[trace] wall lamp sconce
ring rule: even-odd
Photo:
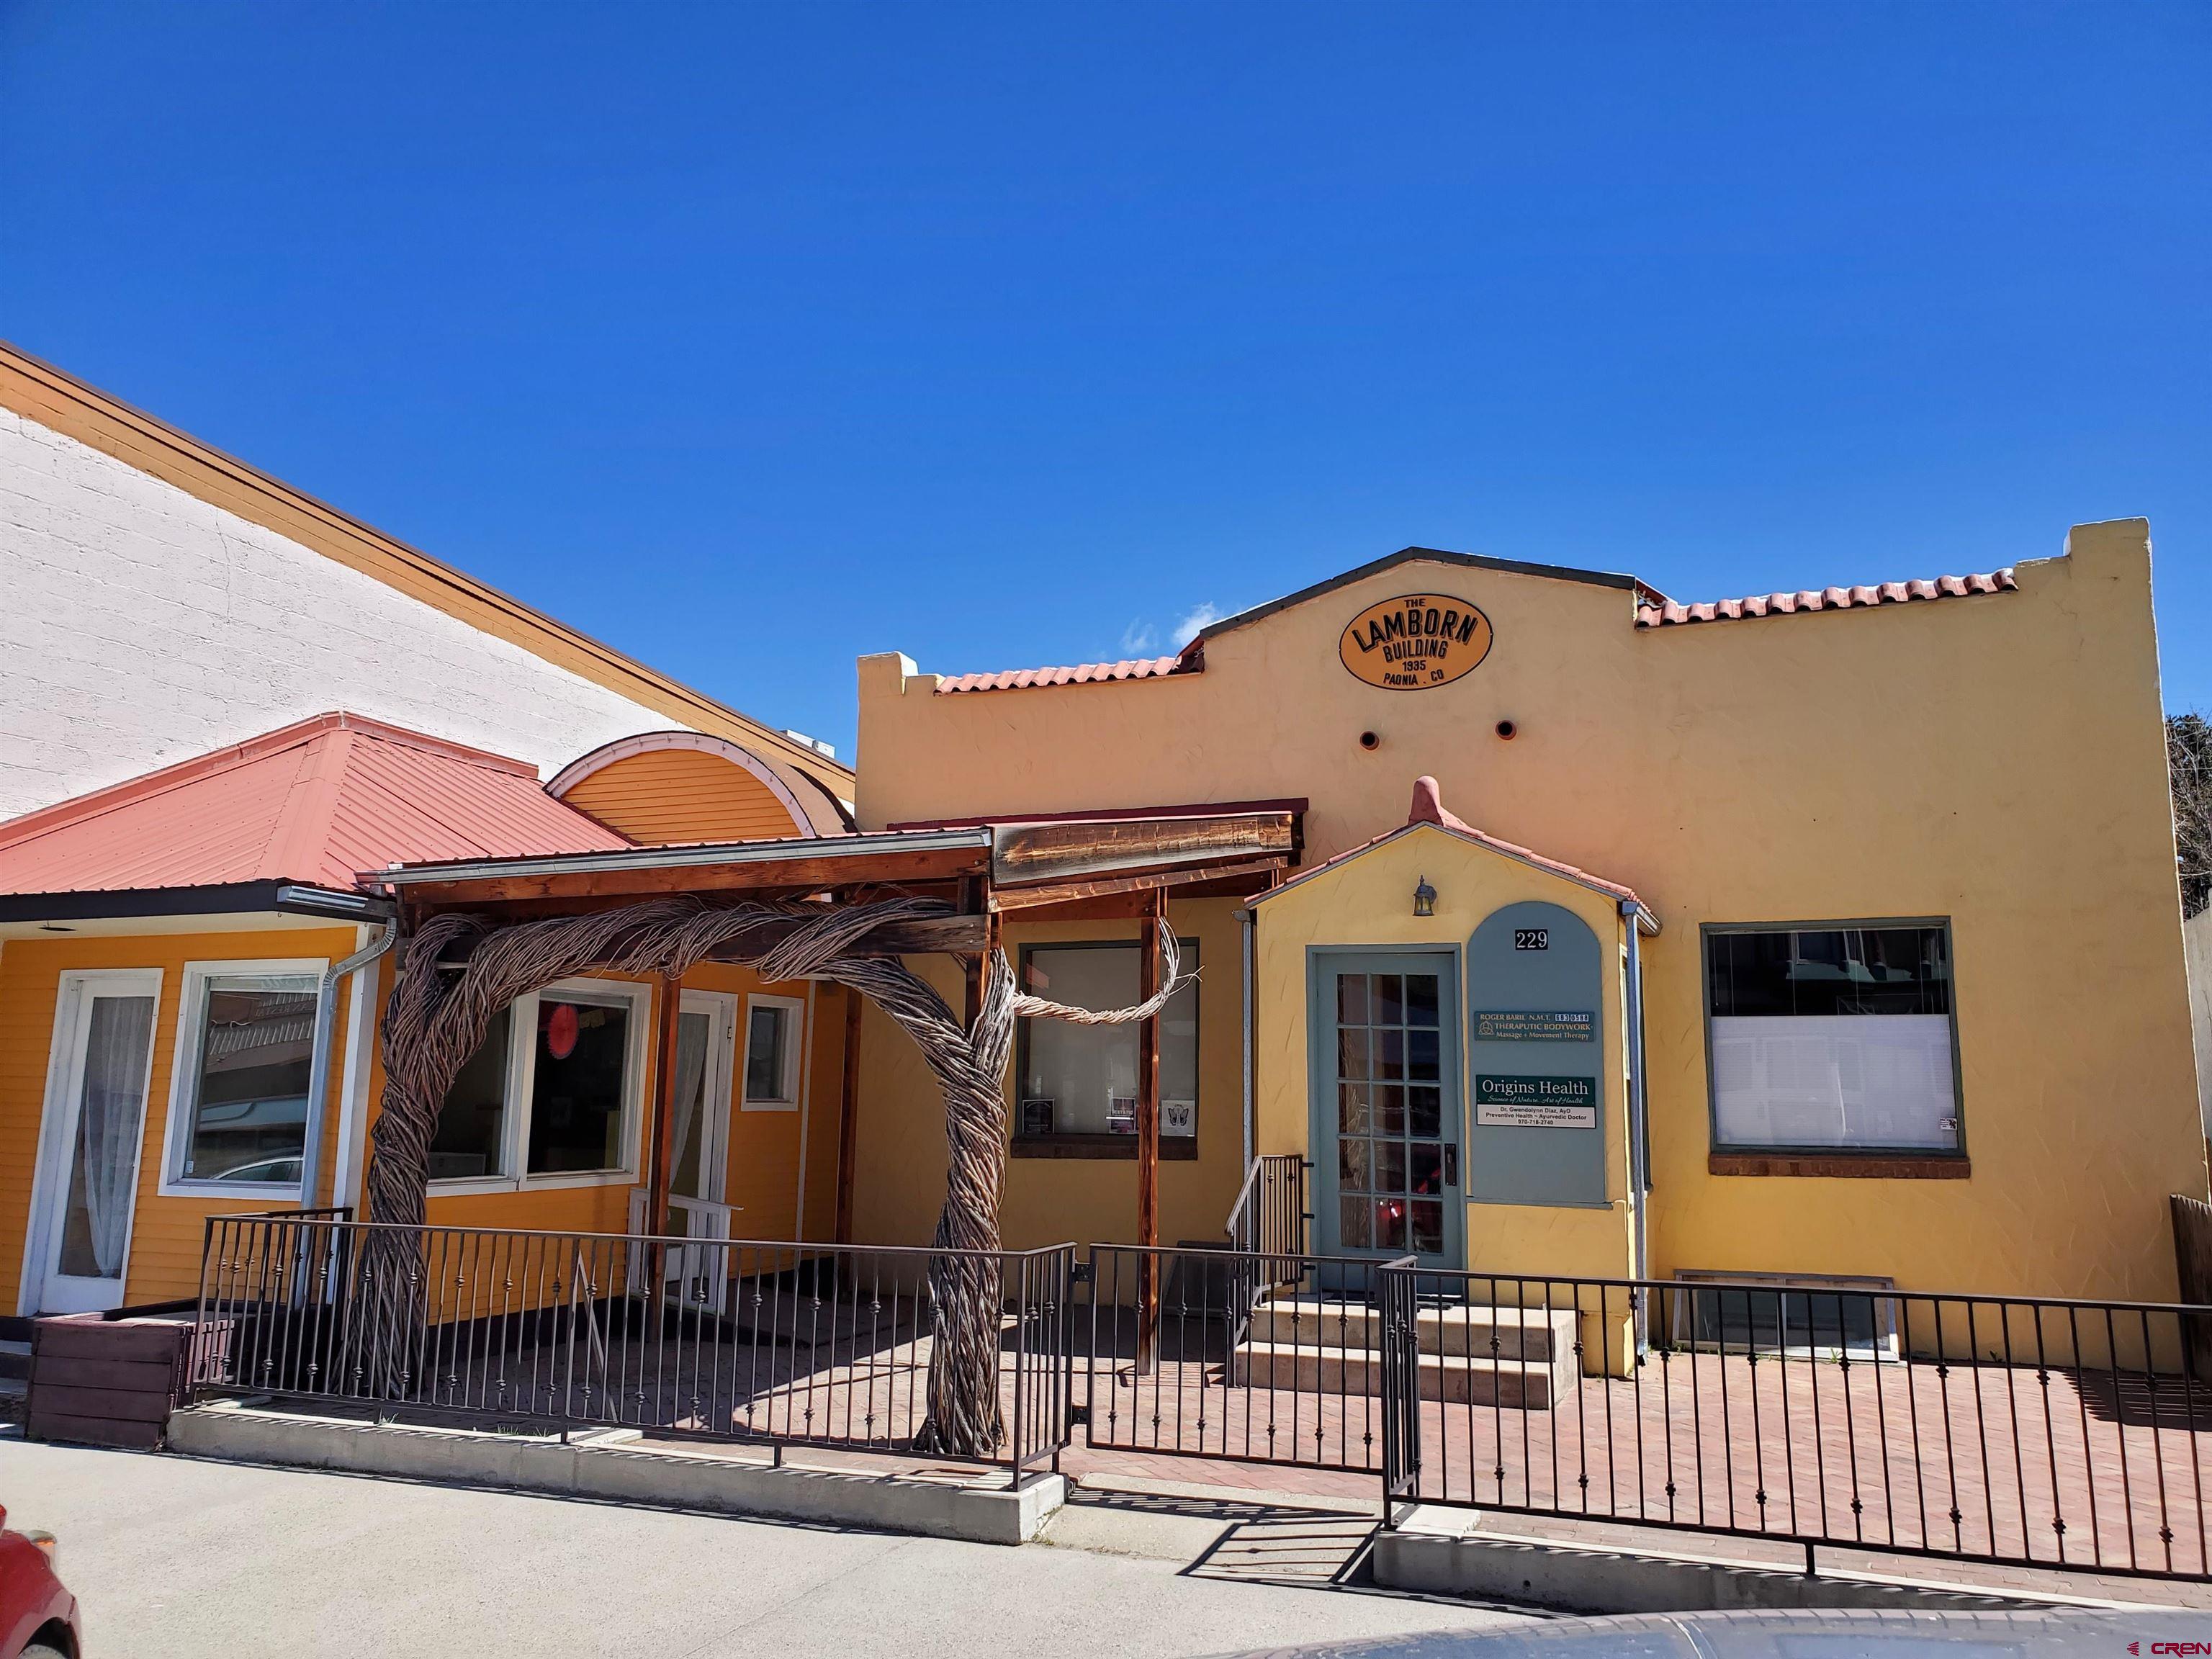
[[[1433,917],[1437,894],[1436,890],[1427,883],[1425,874],[1419,880],[1413,895],[1413,915],[1417,917]]]

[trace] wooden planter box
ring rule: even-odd
[[[160,1447],[169,1411],[184,1397],[191,1373],[194,1318],[190,1312],[149,1312],[116,1316],[95,1313],[44,1317],[33,1321],[26,1426],[27,1438],[142,1449]],[[216,1327],[201,1337],[203,1363],[228,1340],[226,1330]]]

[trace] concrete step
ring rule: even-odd
[[[1547,1363],[1562,1356],[1572,1358],[1576,1338],[1576,1316],[1571,1310],[1465,1304],[1419,1309],[1415,1316],[1418,1346],[1427,1353]],[[1373,1349],[1381,1346],[1381,1310],[1367,1303],[1289,1297],[1265,1302],[1255,1310],[1248,1334],[1252,1340],[1281,1344]]]
[[[1424,1352],[1419,1361],[1420,1397],[1424,1400],[1541,1411],[1548,1411],[1571,1395],[1577,1375],[1572,1353],[1547,1362]],[[1248,1340],[1232,1352],[1228,1370],[1231,1385],[1274,1388],[1322,1395],[1376,1396],[1382,1391],[1382,1355],[1375,1350]]]
[[[27,1340],[0,1340],[0,1379],[27,1379],[30,1374],[31,1345]]]

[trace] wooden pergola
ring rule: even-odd
[[[917,1043],[943,1091],[950,1164],[935,1247],[996,1253],[1008,1143],[1004,1084],[1014,1020],[1024,1016],[1138,1024],[1139,1054],[1136,1188],[1139,1243],[1157,1244],[1160,1143],[1158,1011],[1176,988],[1174,939],[1164,923],[1169,897],[1247,896],[1276,884],[1299,855],[1301,803],[1279,802],[908,828],[872,834],[403,866],[368,874],[398,900],[404,951],[384,1029],[385,1094],[374,1129],[367,1194],[369,1219],[421,1224],[427,1195],[428,1151],[445,1093],[500,1007],[561,978],[597,968],[656,977],[661,984],[648,1182],[648,1231],[668,1233],[678,1012],[684,973],[702,962],[738,963],[771,979],[817,979],[842,984],[873,1001]],[[931,1272],[942,1311],[931,1363],[928,1449],[978,1455],[997,1437],[997,1274],[949,1256]],[[1006,920],[1134,919],[1147,922],[1138,1006],[1105,1012],[1059,1007],[1015,988],[1000,939]],[[857,997],[846,1023],[836,1238],[849,1239],[851,1161],[857,1132]],[[902,959],[918,954],[947,954],[963,966],[963,1006],[955,1012]]]

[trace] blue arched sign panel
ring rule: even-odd
[[[1594,1206],[1606,1203],[1604,1029],[1606,963],[1599,939],[1585,921],[1558,905],[1529,901],[1504,907],[1483,921],[1469,940],[1465,965],[1470,1086],[1466,1192],[1469,1201],[1537,1206]]]

